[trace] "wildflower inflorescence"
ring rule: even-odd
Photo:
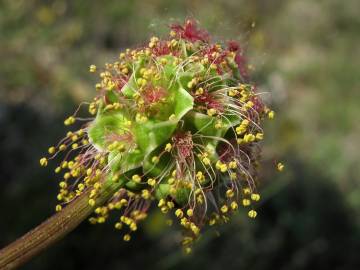
[[[211,42],[208,33],[198,28],[194,20],[187,20],[184,25],[172,25],[170,35],[163,40],[153,36],[147,46],[122,52],[116,62],[106,64],[102,70],[91,64],[89,71],[100,75],[100,82],[95,85],[97,95],[88,106],[89,113],[95,116],[76,131],[70,131],[59,144],[48,149],[50,157],[41,159],[40,164],[46,167],[48,160],[67,150],[66,157],[55,170],[61,177],[57,211],[83,193],[88,192],[88,204],[94,208],[94,216],[89,219],[92,224],[105,222],[111,210],[119,210],[121,214],[115,225],[116,229],[125,231],[123,239],[129,242],[131,233],[137,230],[139,221],[145,219],[151,204],[155,203],[162,213],[173,216],[184,229],[183,243],[187,251],[206,223],[210,226],[228,221],[231,216],[240,206],[248,208],[248,217],[255,218],[257,214],[252,205],[261,199],[256,188],[260,150],[259,143],[264,137],[262,122],[266,117],[272,119],[275,113],[264,105],[254,86],[249,83],[245,59],[239,45],[233,41],[223,44]],[[116,186],[116,192],[105,202],[98,199],[106,186]],[[64,125],[71,125],[80,120],[75,113],[64,121]],[[280,171],[285,167],[280,163],[276,166]]]

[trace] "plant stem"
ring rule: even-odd
[[[97,206],[102,204],[106,201],[121,187],[120,183],[115,184],[113,183],[104,187],[99,197],[97,197],[95,206],[90,206],[88,203],[90,190],[83,193],[59,212],[55,214],[35,228],[24,235],[0,251],[0,270],[10,269],[14,269],[20,266],[62,238],[74,229],[85,219],[92,213]]]

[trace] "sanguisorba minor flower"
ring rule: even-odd
[[[240,206],[248,208],[248,216],[253,219],[258,215],[251,205],[260,199],[256,186],[260,149],[259,143],[264,137],[262,126],[264,118],[274,118],[274,113],[262,101],[254,86],[249,82],[245,59],[239,45],[233,41],[224,44],[211,42],[208,33],[198,28],[195,20],[187,20],[184,25],[172,25],[169,36],[163,40],[153,36],[147,46],[122,52],[117,60],[100,70],[92,64],[89,71],[100,75],[100,82],[96,84],[97,95],[89,105],[89,113],[94,116],[77,131],[70,131],[58,145],[49,148],[50,158],[41,158],[40,163],[45,166],[48,160],[67,150],[65,158],[54,172],[62,174],[56,210],[61,211],[64,206],[85,192],[88,193],[88,203],[94,207],[94,216],[89,219],[91,223],[104,223],[112,210],[119,210],[119,220],[115,224],[115,229],[124,230],[123,239],[129,242],[131,232],[136,231],[140,220],[145,219],[151,204],[157,205],[162,213],[173,216],[184,229],[183,244],[188,252],[192,242],[198,237],[204,226],[227,222],[231,216]],[[109,185],[116,186],[116,191],[108,201],[96,201],[104,188]],[[81,120],[74,114],[65,120],[65,126]]]

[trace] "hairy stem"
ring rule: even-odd
[[[0,251],[0,269],[14,269],[20,266],[62,238],[74,229],[85,219],[90,215],[97,206],[102,204],[107,200],[121,187],[120,183],[115,184],[113,183],[104,187],[100,195],[96,200],[96,205],[91,207],[88,203],[89,195],[89,190],[83,193],[73,201],[66,206],[63,210],[55,214],[35,228],[1,250]]]

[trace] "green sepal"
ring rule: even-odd
[[[125,122],[129,119],[120,112],[102,112],[104,113],[99,113],[89,127],[88,131],[88,135],[91,143],[98,148],[103,149],[106,147],[106,141],[105,139],[107,135],[113,132],[120,135],[124,133],[128,129],[125,125]]]
[[[135,136],[136,141],[140,149],[146,154],[147,154],[154,150],[155,148],[164,143],[169,139],[175,130],[180,119],[188,112],[193,108],[193,97],[184,89],[177,83],[168,91],[171,91],[174,96],[175,97],[169,101],[173,101],[173,104],[170,104],[172,109],[169,116],[174,115],[173,119],[164,121],[160,121],[155,119],[149,119],[144,123],[135,123],[134,126],[133,133]]]
[[[189,200],[189,198],[191,190],[188,188],[179,188],[176,190],[176,194],[174,195],[174,199],[179,205],[184,206],[188,204]]]

